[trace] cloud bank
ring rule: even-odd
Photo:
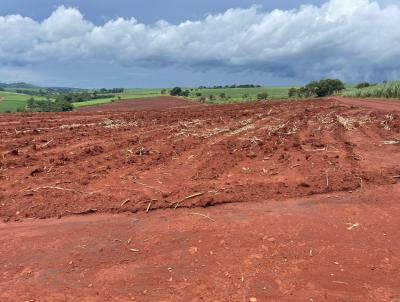
[[[175,66],[197,70],[222,69],[231,72],[245,70],[261,71],[277,76],[309,79],[330,76],[340,76],[346,80],[367,79],[382,79],[400,76],[400,5],[380,6],[377,2],[369,0],[332,0],[319,7],[307,5],[296,10],[263,12],[257,6],[246,9],[231,9],[221,14],[210,15],[201,20],[174,24],[162,21],[149,25],[143,24],[133,18],[129,19],[118,18],[98,26],[86,19],[78,9],[62,6],[58,8],[45,20],[41,22],[18,15],[0,16],[0,66],[18,66],[52,61],[69,63],[78,61],[103,62],[111,62],[125,66],[141,66],[153,69],[170,66]]]

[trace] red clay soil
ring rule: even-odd
[[[359,99],[351,98],[337,97],[336,100],[342,103],[355,106],[360,106],[372,108],[377,110],[388,111],[400,111],[400,100],[398,99]]]
[[[162,97],[146,108],[132,100],[122,111],[113,111],[112,105],[121,106],[118,102],[108,105],[108,110],[50,114],[6,114],[0,116],[0,216],[5,223],[0,223],[0,301],[250,301],[250,297],[262,301],[397,301],[400,297],[400,230],[399,209],[400,114],[346,103],[334,98],[293,102],[263,102],[229,105],[204,106],[194,103],[165,109]]]

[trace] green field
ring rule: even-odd
[[[364,88],[358,89],[355,88],[351,89],[346,89],[341,95],[352,97],[367,98],[400,98],[400,81],[390,81],[390,82],[379,84]]]
[[[206,102],[211,103],[219,103],[236,102],[256,100],[259,93],[267,92],[270,99],[284,99],[288,98],[288,90],[293,87],[285,86],[273,86],[269,87],[245,88],[232,88],[210,89],[209,88],[203,89],[192,89],[190,93],[189,98],[194,99],[200,98],[196,94],[201,92],[201,96],[206,98]],[[225,98],[221,98],[221,94],[225,94]],[[211,94],[214,97],[211,101],[210,99]]]
[[[262,92],[268,92],[269,98],[276,99],[284,99],[288,97],[288,89],[291,87],[279,87],[241,88],[204,89],[190,88],[183,88],[190,90],[189,99],[196,99],[200,98],[196,94],[201,93],[202,96],[205,97],[207,102],[212,103],[222,103],[248,101],[257,99],[257,95]],[[73,103],[74,107],[92,106],[95,105],[109,103],[115,100],[123,100],[144,98],[161,96],[161,88],[144,89],[138,88],[133,89],[127,89],[122,93],[116,93],[113,97],[90,100],[82,102],[77,102]],[[18,108],[22,109],[26,107],[26,102],[31,96],[24,94],[15,93],[11,89],[7,89],[7,91],[0,91],[0,112],[4,112],[8,111],[15,112]],[[225,99],[221,98],[221,94],[225,94]],[[209,98],[211,95],[215,97],[211,101]],[[44,99],[45,98],[33,97],[38,100]],[[168,92],[163,95],[169,95]]]
[[[26,105],[26,101],[32,97],[24,94],[20,94],[8,91],[0,91],[0,112],[14,112],[18,110],[19,109],[24,109]],[[39,100],[44,98],[42,98],[38,97],[34,98]]]
[[[122,93],[120,93],[114,94],[114,97],[108,98],[96,99],[83,102],[79,102],[73,103],[74,107],[78,107],[89,106],[108,103],[112,102],[114,100],[122,100],[135,99],[151,97],[156,97],[161,95],[161,89],[142,89],[136,88],[138,89],[127,89]]]

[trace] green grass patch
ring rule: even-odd
[[[0,112],[6,112],[8,111],[15,112],[19,109],[25,109],[27,102],[27,100],[31,98],[31,96],[25,94],[21,94],[13,92],[7,91],[0,91]],[[35,97],[35,99],[39,100],[44,99],[39,97]]]
[[[293,87],[287,86],[272,86],[270,87],[242,88],[233,88],[211,89],[206,88],[204,89],[191,89],[190,91],[189,98],[193,99],[197,99],[201,97],[205,97],[207,103],[231,103],[247,101],[256,100],[259,93],[267,92],[269,99],[288,99],[288,90]],[[221,97],[223,93],[226,97]],[[213,99],[210,99],[210,96],[213,96]],[[196,95],[201,93],[201,96]]]
[[[77,102],[73,103],[74,107],[94,106],[95,105],[110,103],[114,100],[124,100],[137,99],[153,97],[161,96],[161,89],[127,89],[122,93],[120,93],[114,94],[114,97],[107,98],[97,99],[81,102]]]

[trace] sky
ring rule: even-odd
[[[385,80],[398,79],[400,75],[400,0],[231,0],[227,1],[203,0],[63,0],[1,0],[0,5],[0,82],[28,82],[43,86],[94,87],[156,87],[218,85],[248,83],[267,85],[296,85],[323,78],[334,77],[353,83],[364,81],[376,82]]]

